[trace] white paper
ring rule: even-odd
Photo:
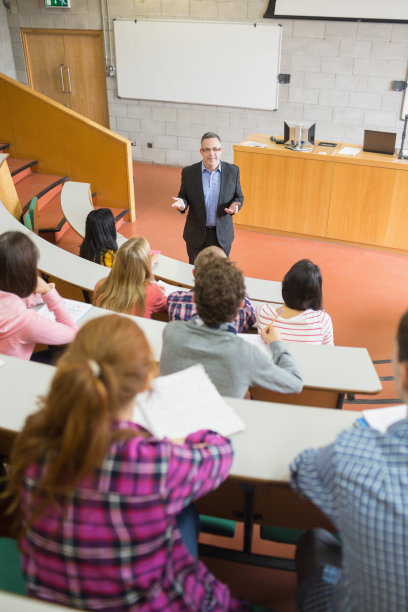
[[[73,318],[75,322],[76,322],[92,308],[91,304],[63,298],[62,301],[64,305],[67,309]],[[49,310],[46,304],[43,304],[37,311],[40,315],[47,319],[55,321],[55,316],[53,312]]]
[[[383,433],[387,430],[390,425],[403,419],[407,418],[407,405],[398,405],[390,407],[363,410],[362,415],[369,425],[371,427]]]
[[[5,364],[5,362],[0,360],[0,366],[6,365]]]
[[[184,287],[179,286],[170,284],[165,282],[161,280],[158,280],[157,283],[160,286],[164,287],[165,294],[167,297],[172,293],[176,292],[177,291],[189,291],[189,289]]]
[[[248,141],[241,143],[241,146],[246,146],[260,148],[267,148],[268,146],[267,144],[261,143],[254,141]]]
[[[244,423],[231,407],[227,405],[207,375],[202,365],[198,364],[185,370],[172,374],[154,379],[152,385],[152,391],[139,394],[136,400],[133,421],[145,427],[160,439],[164,437],[171,439],[184,438],[189,434],[199,430],[206,429],[215,431],[223,435],[228,436],[245,429]]]
[[[356,155],[362,150],[361,148],[347,147],[343,147],[342,149],[338,151],[338,154],[343,155],[355,156]]]

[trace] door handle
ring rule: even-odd
[[[65,93],[66,93],[64,83],[63,70],[64,64],[60,64],[60,72],[61,82],[62,92]]]
[[[70,67],[68,66],[65,68],[67,69],[68,83],[68,93],[72,93],[71,79],[70,72]]]

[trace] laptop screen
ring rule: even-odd
[[[364,130],[364,139],[363,150],[369,152],[393,155],[395,151],[396,133],[370,130]]]

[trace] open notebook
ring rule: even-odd
[[[73,318],[75,322],[76,322],[92,308],[92,305],[74,300],[63,298],[62,301],[64,305],[67,309]],[[49,310],[46,304],[44,304],[36,311],[41,315],[48,319],[55,321],[55,316],[53,312]]]
[[[207,375],[202,365],[198,364],[179,372],[154,379],[152,383],[152,390],[139,394],[136,401],[133,420],[150,431],[158,438],[166,437],[170,439],[183,438],[189,434],[202,429],[209,429],[217,432],[225,436],[244,430],[245,426],[243,422],[231,407],[227,405]]]

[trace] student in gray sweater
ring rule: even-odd
[[[261,335],[270,352],[270,357],[262,350],[237,336],[233,321],[245,297],[245,286],[242,272],[229,259],[212,259],[202,266],[196,274],[194,297],[198,314],[188,321],[174,321],[167,324],[163,333],[163,345],[160,362],[160,374],[164,375],[179,371],[198,363],[202,363],[208,375],[222,395],[243,398],[249,386],[255,385],[283,393],[299,393],[303,385],[299,370],[287,348],[279,339],[277,331],[272,326],[261,331]]]

